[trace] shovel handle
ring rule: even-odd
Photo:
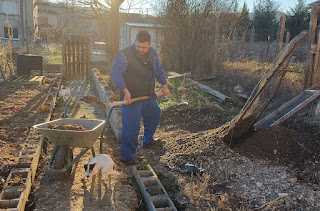
[[[120,105],[126,104],[129,102],[126,100],[122,100],[124,101],[118,101],[111,103],[106,104],[108,108],[109,108]],[[147,99],[152,98],[149,96],[143,96],[139,97],[133,98],[132,97],[131,102],[134,102]],[[156,96],[163,96],[163,93],[159,92],[160,93],[156,93]]]

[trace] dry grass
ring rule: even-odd
[[[204,174],[201,176],[181,177],[178,182],[180,187],[184,187],[184,193],[189,197],[192,204],[199,208],[203,210],[208,210],[209,207],[211,211],[212,210],[249,210],[252,208],[249,201],[239,194],[231,193],[229,191],[223,184],[219,184],[214,181],[210,174]]]
[[[11,42],[12,38],[10,33],[8,29],[8,37],[9,37],[8,41],[5,45],[1,43],[0,44],[0,53],[3,55],[0,55],[0,66],[2,66],[1,75],[0,75],[3,79],[8,77],[12,75],[10,74],[13,74],[14,66],[13,62],[12,49]],[[8,22],[7,20],[7,26],[10,27],[11,27]]]
[[[228,70],[238,70],[255,71],[262,70],[266,69],[270,67],[270,64],[257,62],[255,61],[248,61],[246,62],[238,62],[228,63],[230,62],[223,63],[223,69]]]

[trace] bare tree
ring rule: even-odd
[[[207,0],[203,1],[191,0],[168,0],[164,5],[165,7],[159,12],[161,23],[165,26],[163,31],[164,39],[161,45],[161,49],[163,61],[168,67],[168,68],[178,72],[191,72],[196,75],[203,75],[214,74],[215,70],[219,65],[227,56],[233,29],[236,22],[236,18],[237,1]]]

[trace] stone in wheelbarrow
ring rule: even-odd
[[[94,143],[100,135],[106,120],[92,119],[82,119],[66,118],[62,118],[48,122],[39,124],[32,126],[42,132],[45,137],[53,144],[58,146],[67,145],[71,147],[92,147]],[[83,127],[87,130],[82,131],[70,130],[50,129],[49,126],[52,125],[78,125]]]

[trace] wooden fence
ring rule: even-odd
[[[63,48],[64,72],[64,78],[68,80],[83,80],[88,76],[90,68],[91,68],[91,44],[89,40],[87,39],[75,38],[70,39],[72,40],[65,40]]]

